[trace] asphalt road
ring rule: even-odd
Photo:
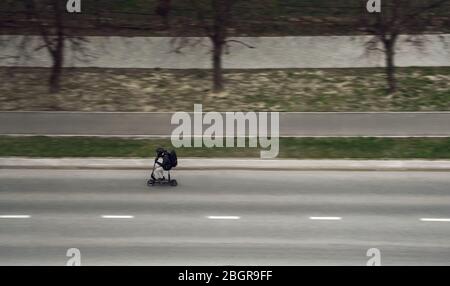
[[[377,136],[381,137],[426,136],[450,136],[450,112],[430,112],[392,113],[388,112],[380,113],[316,113],[280,113],[279,131],[281,136],[286,137],[347,136]],[[0,134],[19,135],[78,135],[101,136],[135,136],[139,137],[152,136],[170,136],[176,126],[171,124],[172,113],[131,113],[121,112],[117,113],[57,112],[0,112]],[[210,125],[205,125],[204,130]]]
[[[305,171],[301,172],[249,171],[175,171],[180,186],[175,188],[167,187],[148,189],[145,184],[146,171],[98,170],[15,170],[3,169],[0,173],[0,265],[65,265],[67,261],[66,252],[68,248],[78,248],[81,252],[81,265],[326,265],[365,265],[368,259],[366,253],[369,248],[378,248],[381,252],[381,265],[450,265],[450,221],[420,221],[424,218],[450,218],[450,172],[359,172]],[[341,220],[315,220],[310,217],[335,217]],[[9,217],[21,215],[26,217]]]

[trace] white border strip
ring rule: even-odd
[[[135,139],[144,138],[163,138],[170,139],[172,135],[137,135],[133,134],[129,135],[124,134],[122,135],[113,134],[109,135],[83,134],[58,134],[34,133],[20,134],[9,133],[5,134],[0,134],[1,136],[20,137],[36,137],[40,136],[51,137],[88,137],[111,138],[137,138]],[[450,137],[450,134],[446,135],[340,135],[280,135],[279,138],[446,138]],[[217,138],[226,138],[247,137],[245,138],[258,137],[256,136],[249,136],[217,136]],[[204,135],[189,135],[193,138],[198,138],[205,137]]]
[[[281,114],[413,114],[450,114],[450,111],[442,110],[444,111],[352,111],[327,111],[319,112],[315,111],[307,112],[286,111],[254,111],[256,112],[277,112]],[[133,112],[127,111],[46,111],[34,110],[22,111],[18,110],[16,111],[12,110],[6,111],[0,111],[0,113],[31,113],[54,114],[84,114],[82,115],[91,114],[171,114],[182,111],[182,110],[167,112],[153,112],[137,111]],[[243,112],[253,111],[255,110],[244,110]],[[188,113],[195,113],[192,111],[185,111]],[[225,111],[217,111],[220,113],[225,113]],[[207,111],[203,111],[202,113],[207,113]]]

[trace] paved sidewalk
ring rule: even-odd
[[[280,137],[355,137],[360,136],[383,137],[450,137],[450,112],[300,112],[282,112],[280,116]],[[61,136],[86,136],[149,137],[169,137],[176,126],[171,124],[172,113],[120,112],[0,112],[0,134],[7,135],[38,135]],[[204,130],[209,126],[205,125]]]
[[[223,159],[185,158],[179,160],[179,166],[175,169],[180,170],[287,170],[374,170],[397,171],[450,171],[450,160],[437,160],[433,161],[423,160],[321,160],[283,160],[239,159]],[[0,169],[95,169],[150,169],[153,163],[152,159],[98,158],[63,158],[59,159],[41,158],[24,158],[9,157],[0,159]]]

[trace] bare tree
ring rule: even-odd
[[[36,48],[35,50],[46,49],[51,57],[52,63],[51,74],[49,80],[49,93],[57,93],[60,89],[60,84],[64,62],[64,57],[66,45],[70,45],[70,48],[75,52],[84,54],[85,52],[83,45],[87,41],[85,38],[76,36],[68,36],[63,15],[66,13],[64,1],[56,0],[23,0],[26,8],[28,17],[35,25],[42,40],[42,45]]]
[[[232,8],[235,3],[235,0],[209,0],[205,2],[200,0],[191,0],[192,5],[196,12],[197,18],[201,27],[211,41],[213,47],[212,51],[213,71],[213,92],[217,93],[223,91],[224,88],[222,66],[222,57],[224,50],[224,45],[226,44],[227,34],[227,27],[230,25]],[[206,15],[208,9],[208,5],[211,11],[211,16],[209,19]]]
[[[213,81],[213,91],[215,94],[224,90],[224,83],[222,63],[222,58],[228,43],[233,42],[239,43],[253,49],[253,47],[237,40],[228,39],[229,36],[228,31],[232,24],[233,14],[235,6],[240,0],[189,0],[195,12],[197,21],[204,33],[210,40],[212,44]]]
[[[360,20],[360,27],[367,33],[374,36],[366,43],[367,51],[377,50],[380,43],[382,46],[382,50],[385,55],[385,59],[386,75],[388,87],[387,92],[391,94],[397,91],[397,85],[395,60],[396,46],[400,35],[410,35],[408,40],[416,46],[422,46],[424,39],[421,35],[428,31],[428,27],[432,24],[436,10],[450,1],[450,0],[424,0],[420,1],[412,0],[383,0],[381,13],[374,13],[370,14],[365,12]]]
[[[158,0],[157,5],[155,9],[155,13],[161,17],[163,22],[163,25],[165,29],[169,29],[170,28],[169,15],[171,11],[171,0]]]

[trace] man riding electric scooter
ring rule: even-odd
[[[163,148],[157,148],[156,152],[156,156],[151,176],[147,183],[150,187],[156,184],[169,184],[172,186],[176,186],[178,181],[170,179],[170,170],[177,166],[177,156],[174,150],[169,152]],[[164,175],[164,171],[167,171],[168,178],[166,179]]]

